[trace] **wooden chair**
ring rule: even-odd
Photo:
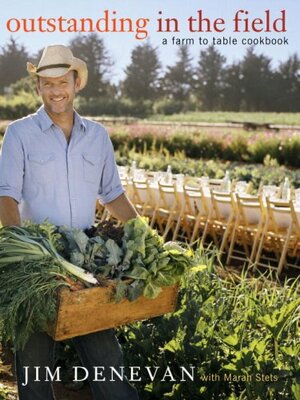
[[[176,183],[167,184],[162,181],[158,183],[159,187],[159,201],[155,210],[154,215],[155,221],[158,226],[160,232],[165,240],[170,231],[174,231],[173,232],[172,240],[176,240],[177,235],[178,231],[178,220],[180,220],[183,206],[180,202],[176,188]]]
[[[155,210],[155,201],[153,198],[152,190],[151,190],[148,179],[140,181],[133,180],[132,185],[132,192],[131,199],[135,207],[140,215],[148,217],[152,220]]]
[[[212,190],[216,190],[221,191],[222,187],[224,183],[223,179],[209,179],[208,182],[208,187]]]
[[[204,243],[206,236],[209,231],[213,232],[213,238],[216,237],[217,239],[217,244],[219,248],[221,255],[228,246],[228,242],[230,238],[234,225],[235,209],[235,205],[233,196],[231,192],[226,193],[214,190],[211,190],[211,196],[212,206],[204,230],[202,237],[202,243]]]
[[[184,238],[188,240],[190,244],[194,243],[196,239],[200,236],[204,229],[208,216],[208,208],[206,200],[200,187],[184,185],[184,204],[183,209],[181,213],[181,218],[177,224],[180,225],[180,231],[184,233]],[[177,225],[176,229],[179,231],[179,227]]]
[[[292,201],[272,200],[267,197],[266,200],[266,220],[261,239],[255,259],[255,267],[260,266],[258,265],[275,269],[278,276],[280,275],[284,267],[297,267],[296,264],[288,264],[286,256],[297,257],[300,253],[300,225]],[[276,265],[272,265],[271,261],[274,261],[274,258],[266,257],[262,255],[263,250],[274,253],[276,257],[275,259]]]
[[[104,205],[103,205],[98,201],[97,200],[96,209],[96,222],[100,222],[113,220],[116,221],[117,225],[121,225],[121,221],[117,221],[110,213],[106,208]],[[132,195],[131,190],[132,192],[131,185],[129,179],[124,176],[123,176],[121,180],[122,185],[125,192],[125,193],[132,202]]]
[[[230,244],[225,265],[230,265],[231,258],[243,261],[251,265],[254,261],[258,245],[259,245],[265,220],[265,212],[262,201],[261,196],[257,196],[241,195],[237,192],[235,196],[236,200],[236,213],[234,226],[230,240]],[[241,246],[245,251],[240,250]],[[236,248],[238,244],[240,248]]]

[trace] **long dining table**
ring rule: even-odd
[[[177,199],[179,200],[179,208],[178,212],[184,208],[186,199],[185,198],[184,186],[181,184],[176,184]],[[160,191],[158,182],[154,180],[150,180],[149,184],[149,188],[158,206],[160,199]],[[260,218],[259,210],[249,207],[247,210],[247,219],[252,223],[258,223]],[[212,209],[212,202],[211,191],[209,187],[204,185],[202,192],[204,196],[209,213]],[[280,213],[279,209],[277,214],[276,212],[276,221],[278,225],[283,228],[287,227],[289,222],[286,217],[286,213]],[[221,206],[221,212],[224,217],[229,216],[232,211],[232,207],[230,203],[222,203]],[[126,185],[129,198],[133,199],[133,185],[132,180],[127,180]],[[294,202],[294,208],[298,219],[300,222],[300,203],[295,201]],[[171,210],[173,206],[172,196],[168,196],[166,199]],[[142,197],[146,196],[146,194],[144,191],[140,191],[139,195],[142,200],[146,201],[147,199]],[[201,205],[196,203],[201,200],[195,199],[195,208],[200,209]],[[266,206],[266,202],[264,197],[262,197],[264,206]],[[233,200],[236,200],[235,192],[233,192]],[[252,197],[250,194],[248,195],[244,193],[243,196],[247,196]],[[185,190],[189,191],[188,190],[189,186],[185,186]],[[197,186],[191,186],[192,191]]]
[[[201,243],[208,243],[207,238],[211,239],[219,249],[221,254],[226,256],[225,264],[229,266],[232,258],[243,260],[252,268],[259,266],[270,267],[270,261],[279,276],[284,266],[290,266],[299,269],[300,248],[300,189],[293,190],[292,195],[294,200],[290,201],[291,191],[287,199],[282,199],[283,191],[281,187],[270,185],[261,185],[257,193],[253,194],[251,187],[245,181],[224,184],[224,180],[212,179],[205,177],[189,177],[181,174],[177,175],[160,172],[156,173],[141,170],[134,174],[120,174],[121,180],[128,196],[142,214],[148,217],[151,226],[157,227],[164,238],[171,232],[174,240],[187,240],[191,245],[201,238]],[[274,252],[269,259],[268,252]],[[290,256],[291,264],[286,256]]]

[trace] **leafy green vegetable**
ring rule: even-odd
[[[37,226],[24,228],[18,227],[6,227],[0,228],[0,318],[2,329],[1,336],[6,340],[12,340],[16,348],[22,348],[30,335],[34,332],[46,330],[49,322],[53,321],[56,315],[56,291],[63,286],[69,287],[68,276],[73,276],[80,279],[89,285],[97,283],[96,279],[85,271],[62,258],[57,252],[53,243],[57,244],[58,237],[54,233],[55,226],[41,225],[40,231]]]
[[[0,319],[2,322],[2,330],[1,335],[3,340],[13,342],[16,349],[22,348],[25,344],[32,332],[45,331],[49,323],[55,319],[56,313],[56,293],[59,288],[69,286],[63,277],[62,267],[56,264],[50,259],[46,258],[38,263],[17,263],[8,268],[2,268],[0,276]]]
[[[104,236],[96,229],[97,236],[89,237],[83,232],[77,229],[61,227],[58,228],[48,223],[40,224],[28,224],[24,227],[5,227],[0,229],[0,325],[4,326],[3,336],[14,341],[17,349],[22,347],[32,332],[45,330],[56,314],[56,291],[63,286],[69,287],[68,276],[76,277],[87,286],[94,285],[104,279],[114,279],[116,283],[115,301],[119,301],[125,297],[132,301],[143,295],[149,298],[155,298],[164,286],[175,285],[187,269],[196,265],[196,258],[191,250],[171,242],[164,244],[162,237],[154,230],[150,228],[146,219],[139,217],[126,222],[123,229],[123,236],[119,236],[115,229],[110,231],[106,223]],[[118,236],[118,242],[109,237],[108,232]]]
[[[175,285],[187,269],[196,265],[196,259],[191,249],[183,247],[177,243],[171,242],[164,244],[163,238],[155,230],[151,229],[145,218],[139,217],[125,223],[123,229],[123,236],[119,236],[119,232],[105,224],[103,235],[99,229],[94,230],[97,236],[90,238],[79,238],[84,244],[81,250],[77,240],[78,236],[77,230],[67,229],[60,229],[63,239],[68,245],[64,253],[69,260],[96,274],[100,278],[106,277],[117,281],[116,298],[119,299],[122,294],[132,300],[143,294],[147,297],[153,298],[157,296],[161,286]],[[112,232],[114,236],[118,237],[118,243],[108,236],[106,232]],[[122,279],[131,278],[131,283],[124,284]],[[73,237],[73,230],[76,237]]]
[[[108,239],[105,245],[108,251],[107,259],[107,263],[112,266],[116,266],[120,263],[122,255],[122,251],[119,247],[116,242],[115,243],[112,239]]]
[[[46,237],[41,234],[43,233],[37,233],[32,235],[30,229],[19,227],[2,227],[0,230],[0,269],[16,262],[36,261],[43,260],[47,257],[53,258],[53,261],[61,265],[66,272],[76,277],[87,284],[96,284],[97,280],[93,276],[77,266],[72,264],[59,255],[56,249],[51,241],[51,237]]]
[[[149,273],[144,267],[141,267],[137,265],[135,266],[134,266],[132,270],[126,273],[126,276],[133,279],[139,279],[146,280],[150,274]]]
[[[149,298],[153,298],[157,297],[157,296],[161,291],[161,287],[157,286],[150,280],[146,285],[143,292],[144,296]]]
[[[167,286],[175,284],[189,267],[196,265],[196,260],[192,251],[188,249],[186,250],[177,243],[171,242],[164,244],[162,237],[158,235],[157,231],[150,228],[145,218],[140,217],[126,222],[124,226],[123,248],[126,255],[130,250],[130,268],[122,271],[122,275],[136,280],[140,280],[139,287],[144,286],[143,293],[145,297],[154,298],[159,294],[161,286]]]
[[[119,280],[117,283],[116,287],[115,300],[116,302],[120,302],[126,295],[128,288],[127,283],[123,281]]]

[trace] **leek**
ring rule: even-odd
[[[65,271],[74,276],[87,285],[97,285],[97,280],[94,276],[83,269],[69,262],[59,255],[50,239],[43,236],[42,235],[32,236],[26,228],[16,227],[5,227],[0,229],[0,269],[10,264],[15,264],[16,262],[27,261],[25,262],[34,261],[41,261],[48,258],[54,260],[65,269]]]

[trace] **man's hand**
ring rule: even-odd
[[[105,205],[108,211],[117,219],[123,222],[125,222],[130,219],[134,218],[138,216],[138,214],[134,207],[125,194],[122,194],[114,200],[110,202]]]
[[[4,196],[0,196],[0,220],[3,226],[20,226],[21,224],[21,220],[17,201],[11,197]]]

